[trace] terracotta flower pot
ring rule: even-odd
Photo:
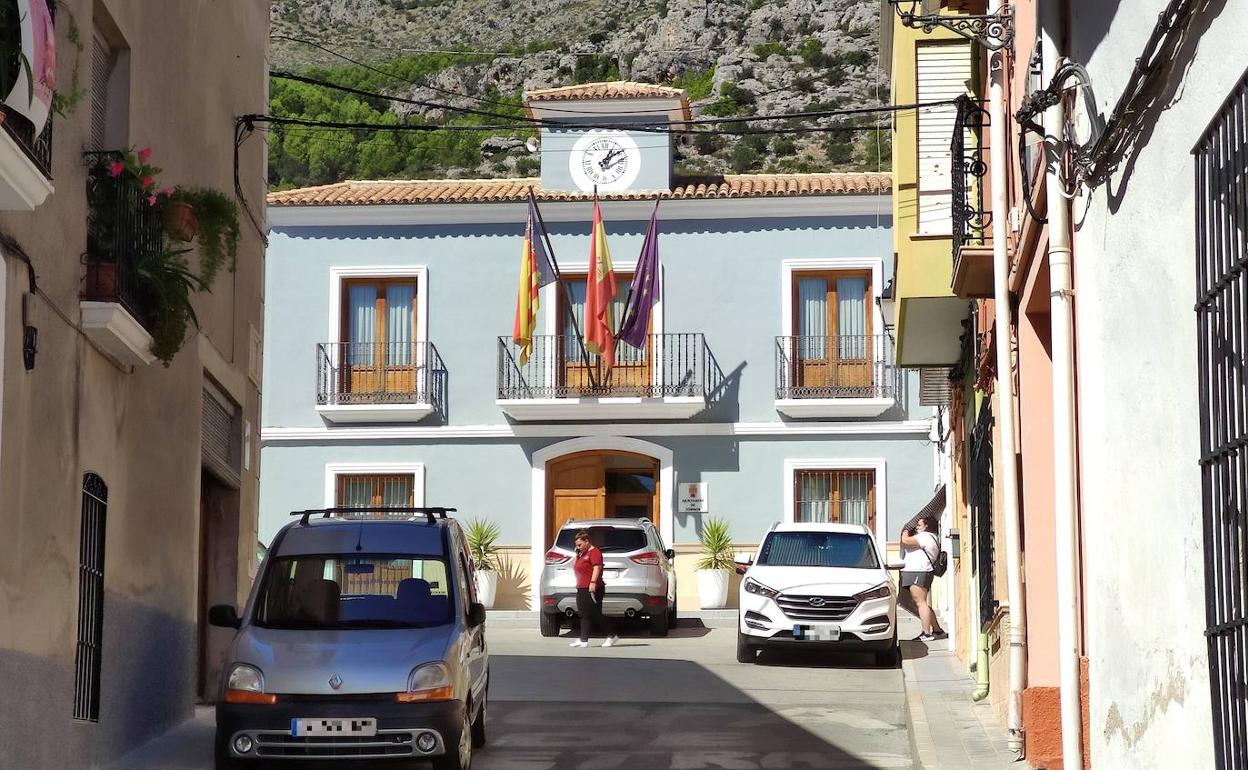
[[[187,202],[166,202],[163,213],[163,225],[165,232],[171,239],[182,242],[188,242],[194,239],[198,230],[198,221],[192,206]]]
[[[114,300],[117,295],[117,287],[116,264],[109,262],[88,262],[83,297],[92,300]]]

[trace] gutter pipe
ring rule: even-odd
[[[990,684],[990,677],[989,638],[987,633],[981,631],[978,635],[977,658],[976,668],[977,678],[977,689],[973,692],[971,697],[974,702],[982,701],[989,694]]]
[[[1016,418],[1012,350],[1012,308],[1008,284],[1009,262],[1006,224],[1008,220],[1006,138],[1007,119],[1004,93],[1006,73],[1004,50],[989,51],[989,93],[991,216],[993,227],[993,260],[996,363],[997,419],[1000,432],[1000,474],[1002,492],[1009,614],[1009,695],[1007,701],[1008,746],[1018,759],[1024,755],[1024,738],[1021,711],[1022,692],[1026,683],[1026,638],[1025,605],[1022,582],[1019,492],[1016,448]],[[991,0],[988,6],[988,15],[1003,13],[1003,0]],[[978,667],[987,668],[982,660]]]
[[[1061,174],[1066,118],[1064,101],[1058,98],[1044,113],[1047,186],[1053,406],[1054,499],[1059,669],[1063,767],[1083,768],[1082,756],[1079,663],[1079,628],[1076,437],[1073,308],[1073,283],[1070,202],[1064,195],[1066,186]],[[1063,61],[1057,37],[1061,11],[1050,1],[1046,21],[1041,24],[1045,81],[1051,82]]]

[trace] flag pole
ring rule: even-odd
[[[565,306],[591,381],[591,386],[597,389],[598,385],[596,376],[593,368],[589,366],[590,361],[583,337],[572,308],[573,300],[569,286],[563,280],[544,221],[533,192],[531,184],[528,189],[528,195],[530,203],[537,217],[538,222],[551,264],[554,269],[557,281],[564,291],[566,300]]]

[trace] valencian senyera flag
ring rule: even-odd
[[[541,288],[557,279],[557,273],[542,242],[535,201],[530,197],[528,219],[525,231],[515,317],[513,328],[513,341],[519,349],[519,362],[523,367],[532,355],[532,338],[536,327]]]
[[[598,201],[595,196],[585,303],[585,347],[589,352],[597,354],[609,370],[615,363],[615,341],[613,333],[612,302],[617,290],[615,277],[608,248],[606,234]]]
[[[631,285],[617,339],[637,349],[644,349],[654,305],[659,299],[660,287],[657,218],[658,203],[656,202],[648,227]]]

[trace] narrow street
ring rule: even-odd
[[[474,756],[474,770],[752,770],[882,768],[914,768],[901,668],[877,669],[865,655],[826,656],[794,653],[763,653],[755,665],[735,663],[735,629],[705,627],[697,619],[684,619],[668,638],[651,638],[642,630],[627,629],[616,648],[569,649],[570,631],[558,638],[541,638],[531,622],[491,620],[489,627],[492,674],[487,746]],[[212,770],[213,710],[200,707],[194,720],[122,759],[109,770]]]

